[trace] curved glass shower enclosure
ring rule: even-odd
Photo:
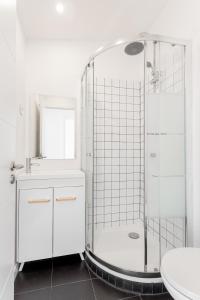
[[[143,39],[117,45],[99,53],[92,57],[84,72],[82,79],[82,101],[83,131],[82,138],[83,144],[82,167],[86,175],[86,250],[95,260],[113,270],[125,274],[144,274],[155,277],[159,277],[160,263],[163,255],[170,249],[177,247],[184,247],[186,242],[186,211],[185,156],[185,45],[148,36]]]

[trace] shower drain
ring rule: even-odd
[[[137,233],[135,232],[130,232],[128,235],[129,238],[133,239],[137,239],[141,236]]]

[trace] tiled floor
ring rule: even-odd
[[[65,257],[35,262],[26,263],[23,272],[19,273],[15,282],[15,300],[117,300],[121,299],[134,300],[169,300],[173,299],[169,295],[157,296],[133,296],[116,290],[102,282],[89,272],[85,262],[81,262],[79,255],[74,255]]]

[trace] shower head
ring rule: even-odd
[[[135,42],[128,44],[125,48],[124,50],[127,55],[136,55],[142,52],[144,48],[144,44],[141,42]]]

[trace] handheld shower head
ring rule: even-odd
[[[155,67],[153,67],[152,63],[149,61],[146,62],[146,67],[150,69],[151,69],[152,78],[150,82],[151,84],[155,85],[159,82],[160,76],[159,70],[158,72]]]
[[[149,68],[153,69],[152,63],[149,61],[147,61],[146,64],[147,68]]]

